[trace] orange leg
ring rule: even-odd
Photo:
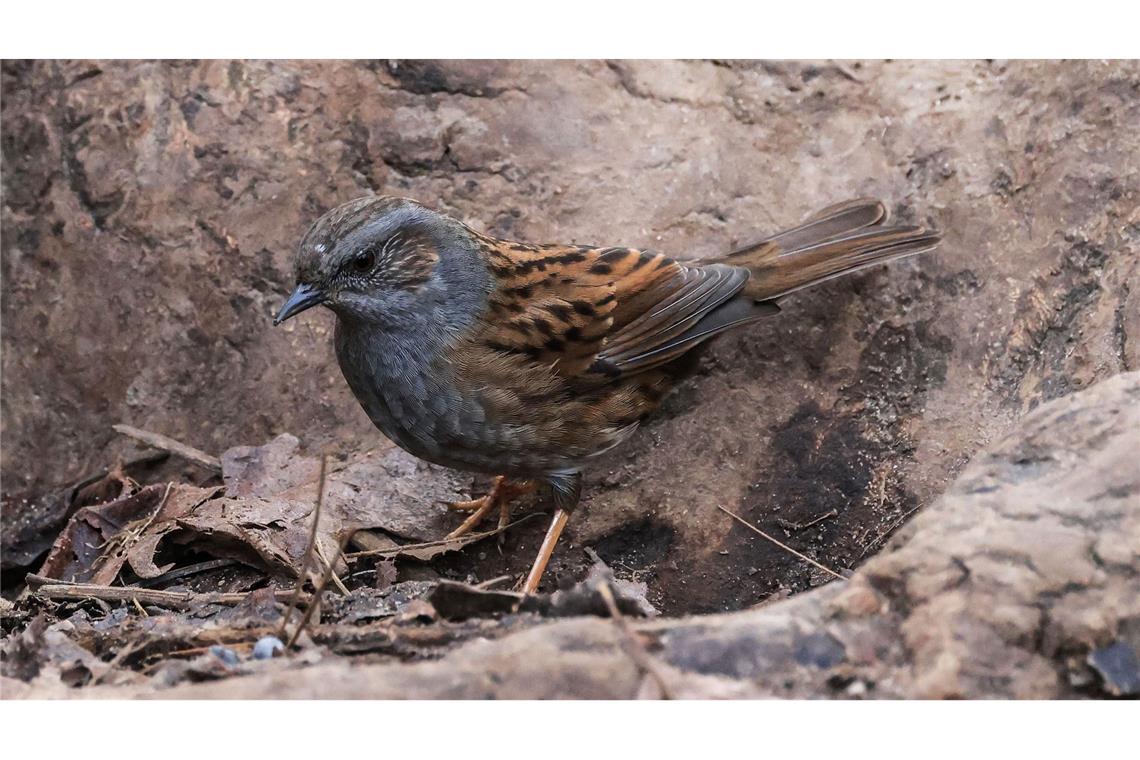
[[[465,511],[469,512],[476,511],[486,504],[487,495],[473,500],[457,501],[446,501],[440,502],[450,510],[457,511]]]
[[[505,476],[497,476],[488,493],[482,498],[469,501],[446,503],[449,509],[473,512],[461,525],[446,536],[447,539],[457,538],[468,533],[485,518],[485,517],[497,504],[500,508],[499,519],[499,528],[505,527],[510,521],[511,501],[518,496],[528,493],[536,488],[537,484],[531,481],[524,481],[517,483],[510,483]]]
[[[557,509],[551,524],[545,536],[533,565],[521,589],[524,594],[533,594],[537,589],[558,540],[570,516],[570,512],[563,509]]]

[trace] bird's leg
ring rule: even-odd
[[[563,509],[558,509],[540,547],[538,554],[531,569],[526,578],[521,590],[523,594],[532,594],[536,592],[547,565],[551,557],[556,544],[571,514]]]
[[[503,529],[510,523],[512,502],[519,497],[530,493],[538,488],[538,482],[530,480],[520,481],[505,481],[500,488],[498,499],[500,508],[498,528]]]
[[[462,524],[445,537],[450,540],[469,533],[498,504],[500,508],[499,529],[503,528],[510,521],[510,504],[513,499],[535,489],[538,485],[531,481],[511,482],[504,476],[498,476],[494,480],[488,493],[481,498],[469,501],[447,503],[448,508],[454,510],[473,511]]]
[[[512,498],[501,498],[499,500],[500,511],[497,528],[501,531],[510,523],[512,508]],[[512,497],[515,495],[520,495],[527,492],[525,490],[512,494]],[[504,534],[500,534],[499,538],[500,543],[504,537]],[[530,490],[537,486],[532,486]]]
[[[564,473],[550,480],[556,509],[551,523],[541,545],[537,556],[521,588],[523,594],[532,594],[536,592],[557,542],[567,523],[570,515],[580,499],[582,478],[580,472]]]

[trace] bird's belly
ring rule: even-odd
[[[476,396],[461,394],[438,369],[422,372],[409,371],[406,367],[396,376],[392,368],[376,367],[363,371],[342,361],[341,369],[353,393],[372,422],[384,435],[405,450],[426,461],[460,470],[530,477],[565,467],[566,463],[554,452],[543,452],[518,425],[506,425],[488,419],[482,401]]]

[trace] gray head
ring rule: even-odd
[[[430,315],[456,328],[474,316],[490,288],[490,280],[471,230],[459,222],[409,199],[371,196],[354,200],[328,211],[312,225],[301,242],[295,260],[296,287],[274,320],[275,325],[316,305],[326,305],[347,323],[369,324],[384,327],[413,327]]]

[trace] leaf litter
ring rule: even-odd
[[[465,499],[470,485],[458,474],[419,461],[394,446],[329,462],[317,511],[322,458],[302,454],[299,439],[286,433],[262,446],[237,446],[221,454],[221,478],[198,485],[171,482],[140,485],[114,467],[86,484],[83,499],[75,487],[68,492],[71,515],[15,603],[0,606],[2,675],[44,691],[104,684],[146,684],[159,689],[185,681],[222,678],[269,668],[303,667],[326,658],[349,656],[368,660],[436,658],[467,639],[495,637],[553,616],[610,614],[602,593],[612,587],[622,614],[654,614],[640,586],[616,580],[597,557],[594,571],[579,586],[533,597],[486,587],[502,578],[477,586],[428,574],[429,579],[402,579],[403,571],[429,565],[433,559],[499,534],[495,529],[444,541],[455,517],[437,503]],[[284,632],[291,603],[300,609],[290,637]],[[505,531],[530,518],[533,514],[515,519]]]

